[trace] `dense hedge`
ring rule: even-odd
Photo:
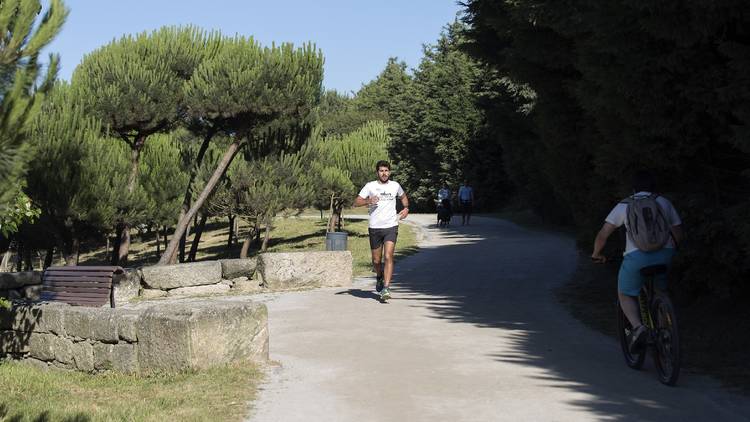
[[[678,289],[692,297],[747,298],[750,267],[750,179],[750,141],[750,5],[740,0],[720,0],[711,2],[566,0],[562,1],[523,0],[519,1],[468,0],[464,19],[469,26],[465,50],[507,78],[484,105],[488,113],[497,113],[496,134],[503,147],[504,168],[524,199],[551,219],[576,224],[582,239],[592,239],[611,206],[630,191],[630,176],[636,168],[654,169],[662,192],[674,201],[684,220],[688,238],[681,251],[675,276],[681,280]]]

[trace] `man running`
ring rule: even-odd
[[[362,188],[354,202],[354,206],[361,206],[368,205],[369,219],[369,239],[371,248],[373,268],[377,275],[376,291],[380,293],[382,302],[391,298],[390,285],[394,268],[394,258],[395,244],[397,239],[399,221],[408,216],[409,202],[407,197],[399,183],[389,180],[390,174],[390,163],[381,160],[376,163],[377,180],[369,182]],[[404,209],[396,213],[396,200],[399,196]]]

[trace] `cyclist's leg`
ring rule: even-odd
[[[622,310],[632,327],[637,327],[642,325],[640,314],[640,308],[638,302],[638,297],[643,283],[643,279],[640,273],[640,269],[644,266],[642,263],[643,259],[642,252],[637,250],[624,255],[618,274],[618,296]]]
[[[658,251],[652,252],[653,263],[648,265],[654,265],[661,264],[665,265],[670,269],[672,260],[675,254],[675,250],[672,248],[664,248]],[[656,288],[662,291],[667,291],[667,273],[666,273],[656,275],[654,280]]]

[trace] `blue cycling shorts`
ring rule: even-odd
[[[623,260],[618,273],[618,291],[629,296],[638,296],[645,279],[640,273],[640,269],[647,266],[664,264],[669,267],[676,250],[672,248],[664,248],[660,250],[649,252],[637,250],[624,255]],[[666,289],[667,285],[667,274],[660,274],[655,277],[655,286],[660,289]]]

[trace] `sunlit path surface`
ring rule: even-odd
[[[553,421],[620,420],[686,421],[691,420],[745,420],[750,414],[750,401],[723,392],[710,380],[684,373],[677,389],[660,385],[650,364],[640,373],[625,367],[617,343],[580,325],[556,302],[552,290],[569,278],[576,265],[577,255],[573,239],[547,233],[524,230],[505,221],[477,218],[466,228],[455,224],[446,229],[434,228],[434,215],[411,215],[409,219],[426,227],[419,254],[397,261],[393,287],[394,298],[387,304],[379,304],[373,291],[374,278],[357,279],[353,289],[331,289],[266,296],[269,312],[271,358],[279,364],[273,367],[250,416],[251,421]]]

